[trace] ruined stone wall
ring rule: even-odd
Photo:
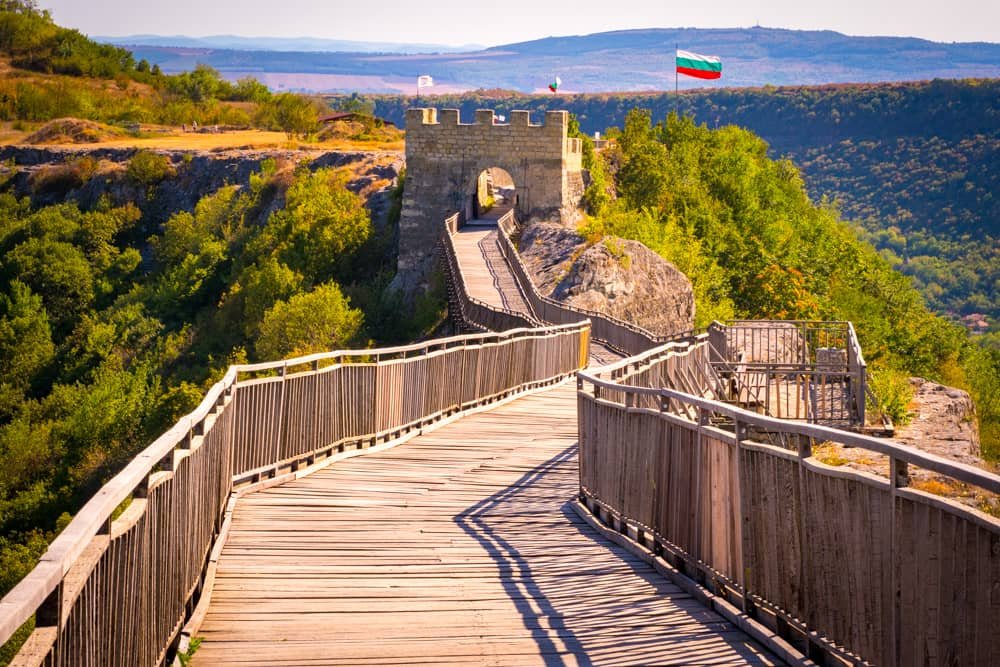
[[[398,285],[409,290],[418,289],[425,281],[430,271],[435,245],[440,235],[442,220],[456,210],[470,211],[480,172],[491,167],[498,167],[509,173],[514,183],[517,215],[521,219],[559,219],[576,210],[580,196],[574,185],[579,179],[581,155],[579,140],[567,138],[568,115],[567,111],[548,111],[542,124],[531,124],[529,111],[512,111],[509,124],[496,124],[493,110],[477,110],[474,123],[461,123],[457,109],[408,109],[406,119],[406,162],[407,174],[400,225]]]

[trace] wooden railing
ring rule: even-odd
[[[578,374],[581,500],[598,516],[792,643],[814,658],[887,665],[1000,665],[1000,520],[961,503],[908,487],[908,466],[918,466],[960,483],[1000,494],[1000,476],[888,441],[825,427],[770,418],[689,393],[644,385],[673,359],[698,358],[698,344],[667,346],[615,365]],[[838,443],[888,457],[889,479],[843,467],[826,466],[811,455],[813,443]]]
[[[464,215],[460,212],[450,216],[445,220],[441,243],[445,266],[449,280],[449,300],[453,310],[457,311],[464,323],[472,328],[484,331],[501,331],[513,328],[545,326],[542,322],[530,315],[520,313],[504,308],[499,308],[485,303],[471,296],[468,291],[461,269],[452,237],[464,222]],[[587,320],[586,316],[577,315],[571,318],[557,324],[574,324]]]
[[[865,423],[865,402],[867,391],[867,369],[852,323],[844,321],[774,320],[763,321],[734,320],[710,325],[708,331],[713,352],[713,363],[720,375],[732,380],[738,387],[728,401],[735,404],[757,403],[765,414],[781,418],[801,420],[828,425],[863,427]]]
[[[34,616],[35,627],[13,664],[123,666],[161,664],[175,644],[199,594],[214,545],[233,501],[234,485],[279,478],[311,464],[408,437],[456,415],[525,391],[562,380],[587,362],[588,322],[569,325],[454,337],[396,348],[332,352],[279,362],[231,367],[198,407],[138,455],[86,504],[48,549],[35,569],[0,601],[0,645]]]

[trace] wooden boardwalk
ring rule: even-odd
[[[457,256],[469,295],[490,305],[527,314],[531,312],[529,307],[518,290],[516,281],[506,265],[496,240],[498,231],[495,225],[490,226],[487,220],[473,222],[461,228],[453,237]]]
[[[220,562],[209,611],[198,634],[206,639],[195,655],[195,665],[311,665],[468,664],[487,665],[698,664],[776,664],[773,658],[741,632],[625,550],[604,540],[570,508],[579,485],[576,455],[577,425],[575,387],[569,383],[463,419],[390,450],[343,461],[310,476],[241,498]],[[491,304],[519,310],[527,308],[496,244],[494,227],[467,227],[454,236],[463,274],[472,296]],[[615,356],[599,345],[593,353]]]
[[[222,555],[209,611],[198,634],[206,639],[195,655],[195,665],[478,664],[482,665],[695,664],[774,664],[774,659],[729,623],[694,600],[628,552],[600,538],[569,506],[577,491],[575,387],[565,384],[464,419],[389,450],[343,461],[298,481],[245,496],[237,505],[232,530]]]

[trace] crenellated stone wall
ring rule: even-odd
[[[579,189],[582,153],[579,139],[567,138],[568,111],[547,111],[543,124],[531,124],[529,111],[512,111],[506,124],[496,123],[493,110],[478,110],[473,123],[462,123],[457,109],[414,108],[406,112],[406,182],[400,226],[397,284],[411,292],[426,283],[444,218],[461,209],[470,215],[480,173],[491,166],[505,170],[515,182],[516,212],[520,220],[541,219],[557,220],[575,215],[582,194]]]

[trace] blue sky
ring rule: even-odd
[[[371,2],[332,0],[61,0],[40,0],[39,5],[51,10],[57,22],[93,35],[157,34],[275,36],[303,36],[370,41],[495,45],[555,35],[583,34],[619,29],[651,27],[743,27],[755,25],[801,29],[830,29],[853,35],[903,35],[942,41],[1000,41],[1000,1],[996,0],[909,0],[845,0],[817,3],[806,0],[717,0],[694,3],[659,0],[631,0],[623,3],[541,0],[428,0],[378,0]]]

